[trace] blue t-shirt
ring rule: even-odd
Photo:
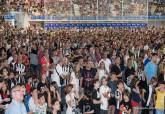
[[[147,75],[147,80],[150,81],[152,77],[156,76],[157,72],[157,64],[156,64],[151,61],[145,66],[146,77]]]
[[[146,66],[148,62],[149,63],[151,61],[148,57],[146,60],[145,58],[144,65],[145,66]]]

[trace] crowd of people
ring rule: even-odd
[[[71,114],[132,114],[151,114],[152,111],[155,114],[164,114],[165,100],[165,36],[165,30],[162,28],[147,27],[149,28],[97,28],[79,29],[75,28],[67,29],[45,30],[38,27],[32,26],[27,29],[19,29],[7,24],[5,24],[0,27],[0,104],[0,113],[11,114],[64,114],[62,113]]]
[[[132,16],[147,15],[147,13],[152,11],[155,7],[150,3],[159,4],[164,4],[165,2],[164,0],[149,0],[151,1],[145,0],[123,0],[125,1],[119,0],[34,0],[0,0],[1,7],[0,9],[6,12],[15,11],[22,11],[26,12],[31,15],[38,16],[61,16],[65,17],[74,16],[109,16],[107,17],[116,16],[123,16],[121,15],[128,16]],[[165,11],[163,10],[159,12],[163,13]],[[151,9],[147,9],[148,7],[152,7]]]

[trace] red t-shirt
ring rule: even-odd
[[[23,54],[22,57],[23,64],[27,67],[29,64],[29,60],[27,55]]]
[[[47,61],[47,59],[44,55],[41,59],[40,64],[41,62],[41,74],[46,74],[47,70],[46,71],[46,66],[47,64],[49,68],[50,63],[48,59]]]
[[[31,87],[30,84],[27,83],[26,86],[26,90],[28,94],[32,93],[30,91]]]

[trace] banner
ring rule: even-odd
[[[91,24],[87,23],[83,23],[73,24],[69,23],[65,24],[61,23],[46,23],[45,22],[44,27],[46,30],[51,29],[66,28],[80,28],[78,29],[85,28],[91,28],[100,27],[98,28],[105,27],[105,28],[112,27],[121,27],[130,28],[134,27],[137,28],[135,27],[139,28],[143,27],[147,27],[149,25],[146,23],[89,23]]]

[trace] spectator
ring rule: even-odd
[[[92,96],[93,104],[94,114],[96,114],[100,113],[100,104],[103,102],[100,100],[100,96],[99,89],[100,84],[98,79],[96,79],[92,82],[94,83],[94,88],[92,92]]]
[[[35,113],[35,108],[37,103],[38,97],[38,95],[37,88],[31,88],[31,98],[29,100],[29,106],[28,104],[29,108],[29,109],[31,113]]]
[[[130,99],[130,94],[128,90],[125,90],[123,93],[123,99],[120,104],[120,113],[125,114],[130,114],[132,110],[132,107]]]
[[[19,85],[17,85],[13,87],[11,91],[12,96],[13,100],[12,101],[9,105],[5,112],[5,114],[14,114],[12,113],[17,114],[27,114],[25,107],[25,106],[22,101],[23,101],[24,95],[23,88]]]
[[[45,100],[45,96],[44,95],[46,94],[42,93],[39,93],[38,96],[38,101],[34,110],[36,111],[33,113],[46,114],[47,114],[47,104]]]
[[[155,107],[156,109],[156,114],[163,114],[164,112],[164,105],[165,91],[165,83],[163,82],[161,83],[159,83],[158,87],[155,88],[156,92],[156,98],[157,96],[156,103]]]
[[[109,100],[109,110],[111,114],[114,114],[115,112],[116,101],[115,96],[115,92],[117,89],[116,83],[118,79],[117,78],[115,73],[111,73],[110,79],[108,83],[108,85],[111,91],[111,96]]]
[[[157,83],[157,80],[154,76],[150,81],[149,85],[146,86],[148,87],[145,87],[142,91],[142,106],[146,108],[148,108],[154,104],[152,104],[153,102],[151,101],[155,99],[153,99],[154,87],[155,87]],[[149,114],[149,110],[145,109],[144,110],[143,109],[141,113],[144,114]]]
[[[54,100],[58,100],[56,101],[61,102],[61,97],[59,93],[58,87],[56,82],[52,82],[50,85],[50,89],[51,97],[52,102]]]
[[[114,66],[113,64],[111,68],[111,73],[114,72],[112,73],[116,73],[117,78],[120,79],[122,78],[122,72],[120,66],[120,57],[116,57],[115,62]]]
[[[140,82],[138,78],[136,77],[135,76],[132,80],[130,86],[131,84],[131,105],[133,109],[132,110],[133,113],[135,114],[139,114],[139,109],[138,108],[140,105],[141,98],[139,97],[141,97],[140,90],[141,92],[139,85]]]
[[[83,87],[85,91],[86,89],[90,91],[91,88],[92,90],[93,86],[93,79],[95,78],[97,70],[94,68],[92,68],[92,61],[88,60],[86,63],[86,69],[85,67],[82,71],[82,81],[81,79],[82,83],[81,81],[82,85],[82,87]]]
[[[102,78],[105,77],[107,78],[108,76],[108,72],[105,67],[105,62],[102,60],[101,60],[98,65],[98,70],[97,71],[96,78],[97,76],[100,81],[101,81]]]
[[[79,101],[79,106],[82,114],[83,113],[84,114],[89,113],[93,113],[94,112],[93,105],[91,97],[90,92],[86,91],[88,92],[85,92],[81,99]]]
[[[102,99],[100,99],[102,103],[101,102],[100,110],[100,114],[108,114],[108,101],[110,97],[110,93],[111,91],[109,87],[107,85],[107,78],[103,77],[101,80],[101,84],[99,92],[100,92],[101,98]]]
[[[122,80],[118,80],[117,85],[117,90],[115,91],[116,105],[116,109],[115,114],[118,114],[120,111],[120,104],[122,100],[122,96],[124,91],[124,84]]]
[[[127,85],[130,85],[132,79],[134,78],[135,74],[135,70],[132,66],[132,62],[131,59],[128,59],[127,61],[127,65],[125,71],[125,81]]]
[[[58,114],[58,111],[60,111],[60,104],[58,100],[52,100],[52,104],[51,104],[53,109],[52,114]]]
[[[156,83],[159,85],[164,76],[164,62],[163,57],[164,43],[165,39],[164,38],[165,32],[163,28],[120,28],[95,28],[77,29],[77,28],[49,30],[42,30],[42,28],[30,26],[30,28],[24,29],[19,29],[11,26],[6,23],[3,23],[0,28],[0,71],[0,78],[5,80],[0,83],[1,99],[5,96],[9,98],[13,96],[6,91],[12,91],[10,89],[21,82],[24,89],[26,87],[24,102],[26,106],[26,111],[31,113],[38,112],[36,107],[43,107],[44,113],[56,113],[58,108],[53,111],[54,105],[60,103],[60,111],[57,113],[62,113],[73,109],[77,112],[79,107],[76,106],[77,102],[76,98],[69,96],[74,93],[80,96],[88,91],[92,92],[92,99],[93,107],[91,107],[90,111],[94,110],[94,113],[100,113],[100,106],[102,111],[105,108],[101,102],[103,97],[98,91],[108,86],[111,90],[110,97],[105,99],[106,103],[106,110],[110,110],[112,114],[113,114],[116,107],[120,113],[120,103],[124,100],[123,95],[124,89],[128,89],[131,94],[130,100],[134,101],[132,107],[140,108],[142,109],[142,113],[147,113],[150,105],[152,109],[155,104],[157,110],[160,107],[154,103],[154,87]],[[100,75],[100,78],[105,75],[109,78],[108,83],[100,86],[98,78]],[[64,88],[71,84],[72,84],[72,92],[68,92],[67,97],[65,99]],[[8,110],[7,105],[3,105],[6,101],[0,99],[0,106],[2,110]],[[69,99],[73,99],[73,105],[70,107],[65,107],[66,101],[69,106]],[[133,75],[129,80],[132,84],[125,83],[125,74],[127,78],[128,76]],[[89,1],[79,1],[83,4],[94,4],[96,1],[92,3]],[[152,61],[150,56],[152,51],[158,55],[158,58],[153,53]],[[159,82],[153,81],[152,77],[158,77]],[[38,7],[42,8],[43,4],[37,3]],[[147,58],[149,59],[145,62],[146,66],[144,64],[143,58]],[[30,70],[28,67],[27,61],[30,61]],[[148,77],[152,79],[149,84],[145,81],[149,81]],[[89,97],[84,100],[90,101],[90,94]],[[135,60],[137,65],[132,65]],[[25,55],[25,61],[21,56]],[[152,66],[152,72],[150,72],[150,66]],[[42,96],[38,100],[38,94]],[[56,103],[51,104],[55,99]],[[46,52],[47,58],[46,57],[43,52]],[[157,66],[159,66],[159,71],[157,70]],[[105,3],[101,5],[105,7]],[[143,57],[146,53],[147,57]],[[140,100],[138,96],[142,96]],[[132,53],[136,56],[131,56]],[[91,105],[91,102],[86,103]],[[98,9],[100,11],[105,9]],[[136,113],[133,108],[132,111]],[[65,3],[62,0],[61,3]],[[44,112],[46,108],[47,112]],[[68,1],[66,5],[67,8]],[[139,102],[141,100],[142,104]]]
[[[77,92],[76,94],[72,84],[68,84],[70,85],[67,85],[65,89],[66,95],[65,99],[66,98],[67,107],[66,114],[75,114],[76,112],[76,103],[75,98],[78,98]]]
[[[145,67],[145,74],[147,78],[147,80],[149,83],[152,78],[153,77],[157,76],[157,55],[155,52],[153,55],[152,53],[152,58],[151,62],[148,63]]]

